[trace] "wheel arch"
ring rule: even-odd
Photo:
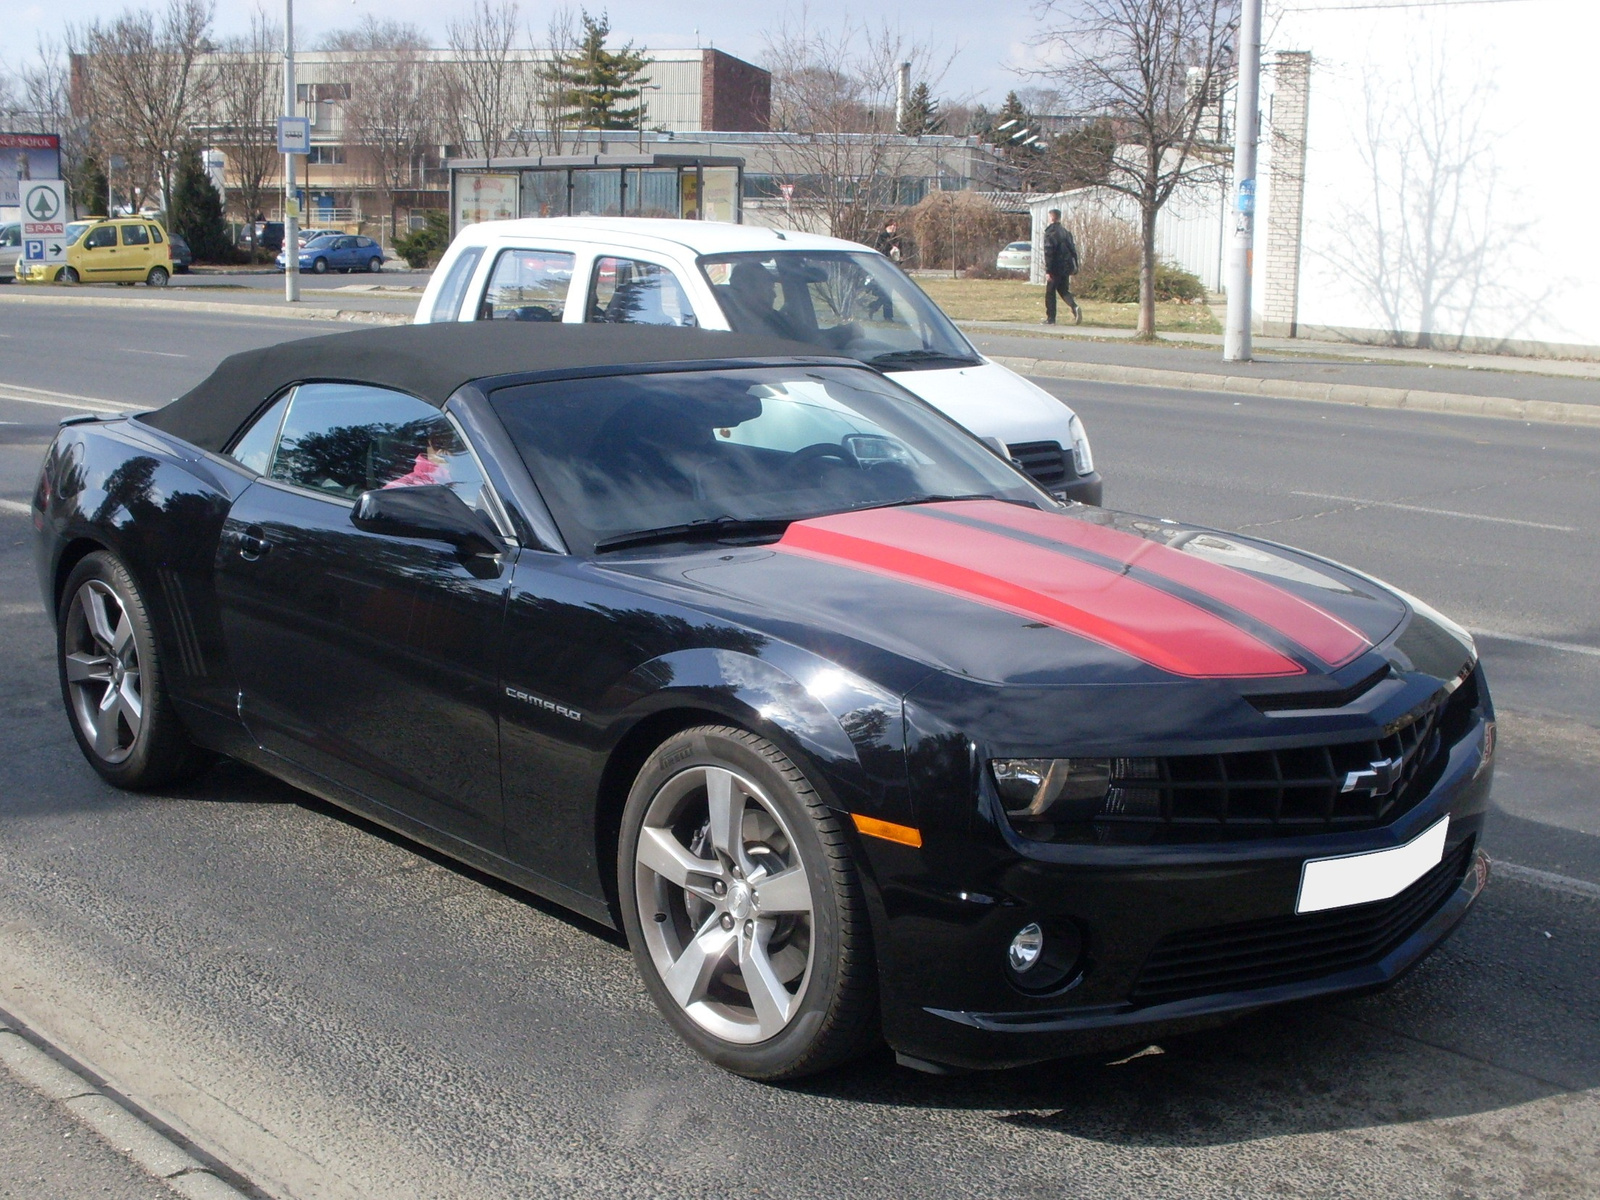
[[[51,603],[50,617],[53,625],[57,622],[67,582],[72,572],[82,560],[93,553],[102,551],[115,554],[116,550],[103,540],[80,534],[68,540],[59,553],[54,567],[50,597]]]

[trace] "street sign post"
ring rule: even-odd
[[[303,155],[309,153],[310,131],[309,118],[293,116],[279,116],[277,120],[278,144],[279,153]]]

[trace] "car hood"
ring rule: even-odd
[[[969,367],[890,372],[886,375],[980,437],[995,437],[1009,445],[1041,441],[1055,441],[1065,449],[1072,447],[1069,424],[1074,412],[1063,402],[1027,380],[999,364],[987,360]]]
[[[1364,576],[1307,555],[1234,535],[1082,506],[1056,512],[985,500],[869,510],[795,522],[775,545],[605,561],[604,568],[694,591],[693,603],[789,642],[808,647],[886,686],[934,674],[989,687],[1038,689],[1092,685],[1219,684],[1234,695],[1341,687],[1367,656],[1405,621],[1412,610],[1400,596]]]

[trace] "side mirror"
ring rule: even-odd
[[[463,557],[502,554],[506,549],[505,543],[488,519],[471,508],[449,486],[434,485],[373,490],[362,493],[351,513],[352,524],[365,532],[395,537],[442,541],[454,546]]]

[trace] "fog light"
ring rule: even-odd
[[[1044,948],[1044,932],[1038,924],[1030,923],[1022,928],[1014,937],[1008,949],[1008,958],[1011,968],[1019,974],[1026,972],[1039,960]]]

